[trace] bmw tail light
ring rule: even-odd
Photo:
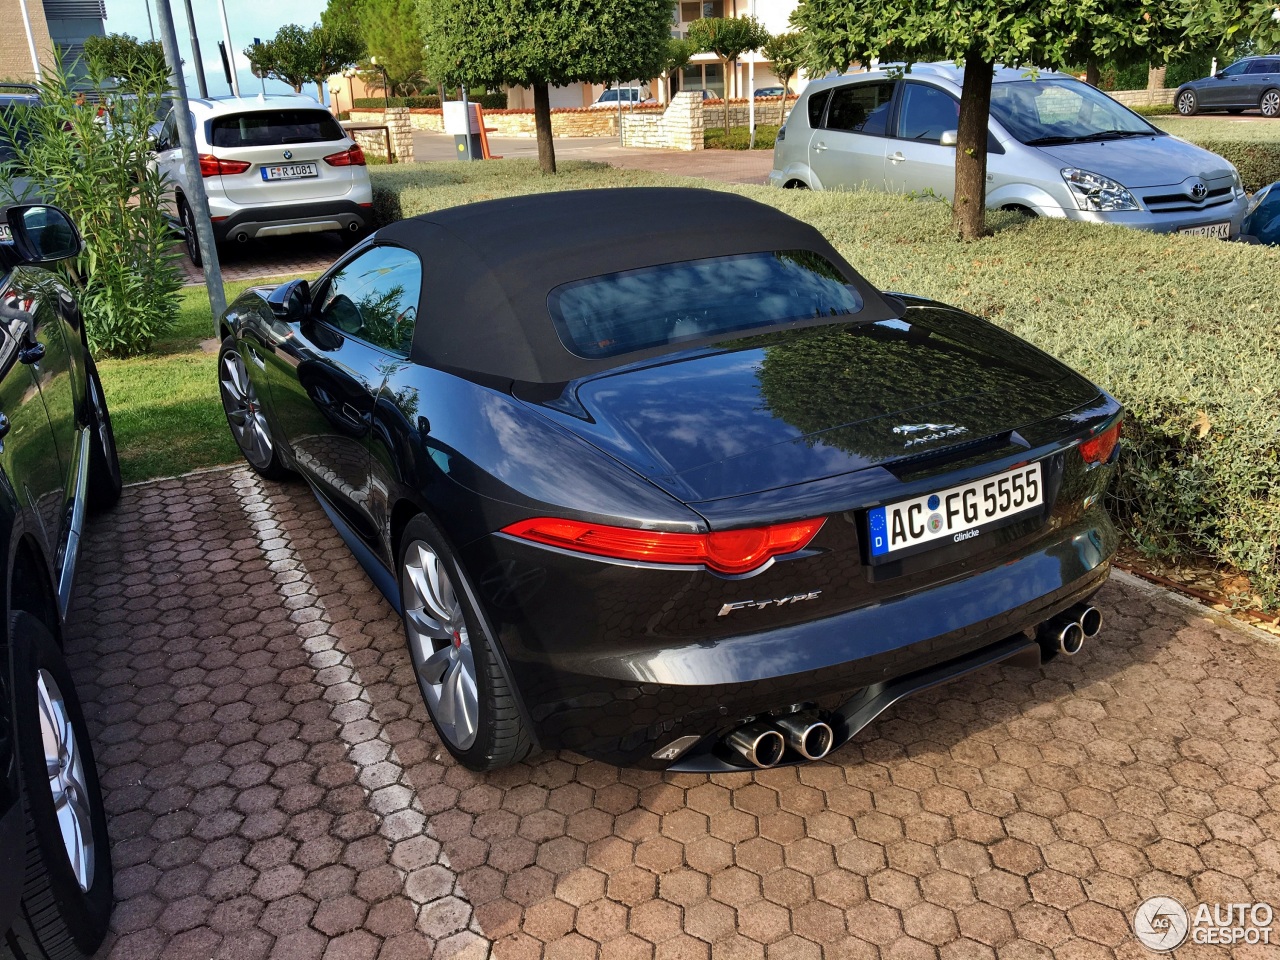
[[[245,161],[221,159],[211,154],[199,155],[199,164],[202,177],[236,174],[245,173],[250,167],[252,163]]]
[[[774,557],[795,552],[808,545],[824,524],[825,517],[762,527],[697,534],[642,530],[552,518],[534,518],[509,525],[502,532],[518,538],[571,551],[622,560],[663,564],[702,565],[723,574],[740,575],[758,569]]]
[[[1103,432],[1081,443],[1079,448],[1081,455],[1087,464],[1101,464],[1109,461],[1118,443],[1121,432],[1121,421],[1117,421],[1114,425]]]
[[[356,144],[346,150],[323,157],[326,163],[332,166],[366,166],[366,160],[361,147]]]

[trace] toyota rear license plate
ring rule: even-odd
[[[1219,222],[1211,224],[1199,226],[1181,228],[1178,232],[1182,234],[1214,237],[1224,239],[1230,239],[1230,222]]]
[[[960,543],[979,536],[993,525],[1029,512],[1044,504],[1044,491],[1041,464],[1037,462],[993,476],[907,500],[870,509],[868,516],[870,554],[873,559],[888,558],[914,547],[935,542]]]
[[[289,164],[264,166],[260,169],[263,181],[286,180],[309,178],[318,176],[318,166],[314,163]]]

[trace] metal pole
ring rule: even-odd
[[[462,84],[461,89],[463,109],[463,113],[466,120],[466,134],[465,138],[466,154],[468,162],[474,161],[472,146],[471,116],[470,105],[466,86]]]
[[[192,207],[192,214],[202,255],[205,282],[213,314],[213,336],[218,339],[219,321],[227,306],[218,256],[210,218],[208,203],[193,136],[193,122],[188,103],[185,82],[183,78],[174,22],[169,0],[157,0],[157,17],[160,22],[161,41],[171,74],[171,81],[176,92],[173,109],[176,114],[177,130],[189,191],[188,201]]]
[[[749,53],[751,58],[748,62],[748,86],[747,95],[749,99],[749,149],[754,149],[754,144],[756,133],[755,98],[754,86],[755,80],[754,68],[756,55],[756,50]],[[749,14],[754,21],[755,15],[755,0],[751,0]],[[785,90],[784,92],[784,104],[785,102]]]
[[[156,39],[154,25],[150,5],[150,0],[144,0],[144,9],[146,10],[149,27],[150,37],[153,42]]]
[[[189,34],[197,82],[201,98],[208,98],[207,83],[201,55],[191,0],[184,0],[186,17],[189,29]]]
[[[618,98],[618,123],[619,145],[624,147],[623,128],[623,116],[621,94],[621,80],[615,80],[615,88]]]
[[[26,0],[19,0],[25,29],[26,36],[36,80],[40,82],[43,78],[33,34]]]
[[[228,19],[226,11],[225,0],[219,0],[219,5],[224,36],[229,63],[229,69],[233,94],[237,97],[241,96],[238,82],[238,77],[235,62],[235,49],[232,44]],[[166,4],[169,0],[157,0]]]

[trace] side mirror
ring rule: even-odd
[[[23,263],[34,265],[47,265],[78,256],[83,248],[81,237],[67,215],[59,208],[46,205],[30,204],[10,207],[7,213],[7,222],[13,243]]]
[[[958,142],[958,131],[954,130],[946,130],[941,133],[939,142],[941,146],[946,146],[955,147]]]
[[[310,313],[311,301],[309,286],[306,280],[298,279],[282,284],[274,289],[268,297],[267,301],[275,317],[290,324],[302,321]]]

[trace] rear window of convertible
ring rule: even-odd
[[[336,141],[344,139],[345,135],[340,125],[327,110],[285,109],[281,110],[259,111],[216,118],[212,121],[211,142],[214,147],[235,148]]]
[[[781,251],[744,254],[672,263],[614,273],[561,285],[550,292],[548,306],[559,337],[569,351],[582,358],[599,359],[691,340],[701,340],[740,331],[797,321],[855,314],[863,308],[863,300],[831,262],[811,251]]]

